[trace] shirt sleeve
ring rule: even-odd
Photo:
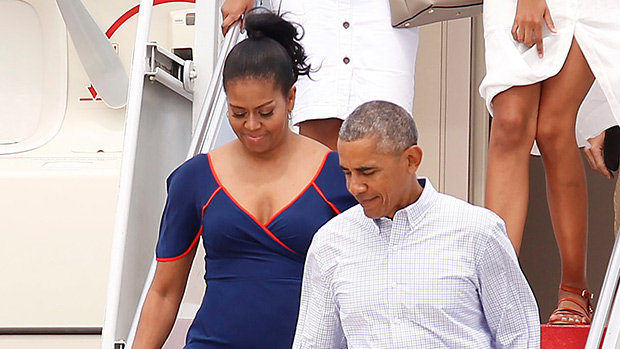
[[[492,348],[535,348],[540,346],[540,323],[536,301],[526,279],[521,270],[513,247],[507,235],[504,223],[497,218],[498,222],[494,226],[486,242],[486,246],[482,246],[481,252],[477,261],[477,269],[479,281],[479,289],[482,308],[494,342]]]
[[[311,348],[346,348],[346,343],[341,325],[338,309],[328,282],[321,266],[321,258],[319,254],[320,244],[315,239],[309,249],[305,263],[300,304],[300,309],[293,346],[294,349]]]
[[[170,175],[167,181],[167,188],[168,194],[161,221],[158,241],[156,249],[156,256],[158,261],[172,261],[181,258],[186,255],[197,242],[200,236],[201,230],[201,210],[196,201],[197,188],[201,188],[196,181],[196,175],[203,166],[198,160],[192,159],[179,167]]]

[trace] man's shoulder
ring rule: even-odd
[[[342,212],[331,219],[320,228],[319,231],[325,230],[346,231],[351,224],[357,225],[358,224],[364,224],[372,220],[365,215],[362,207],[359,203]]]
[[[447,216],[451,216],[453,220],[458,222],[464,226],[483,228],[483,231],[488,232],[489,228],[493,228],[499,226],[503,228],[505,225],[503,220],[494,212],[486,208],[475,205],[450,195],[439,193],[437,202],[435,204],[435,211]]]
[[[472,204],[449,195],[440,194],[434,207],[433,224],[442,225],[454,233],[453,236],[463,243],[462,247],[467,251],[468,247],[475,256],[477,261],[489,245],[500,245],[507,249],[513,249],[508,236],[504,221],[494,212],[486,208]]]
[[[365,214],[361,205],[357,204],[336,216],[331,219],[318,230],[313,240],[313,244],[324,243],[329,243],[343,238],[361,230],[365,227],[372,223],[372,219],[368,218]]]
[[[472,213],[477,215],[500,218],[496,214],[487,208],[470,203],[461,199],[448,194],[438,193],[438,204],[443,205],[450,206],[468,213]]]

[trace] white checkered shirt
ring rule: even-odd
[[[536,301],[518,263],[516,255],[506,233],[503,221],[491,211],[437,192],[427,179],[419,179],[425,190],[416,202],[397,212],[392,220],[385,218],[374,220],[365,216],[361,206],[357,205],[331,220],[316,233],[307,255],[302,288],[300,311],[293,348],[337,348],[345,343],[352,348],[539,348],[540,344],[540,325]]]

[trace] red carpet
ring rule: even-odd
[[[541,349],[555,349],[559,348],[566,349],[583,349],[585,345],[590,327],[589,325],[545,325],[541,325]]]

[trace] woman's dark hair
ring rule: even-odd
[[[249,78],[271,80],[286,94],[297,80],[299,75],[309,75],[310,65],[306,63],[306,55],[302,46],[299,41],[303,35],[297,32],[296,26],[264,8],[256,8],[245,15],[245,28],[249,37],[235,46],[228,55],[224,64],[223,77],[223,84],[226,89],[227,82],[240,78],[245,79]]]

